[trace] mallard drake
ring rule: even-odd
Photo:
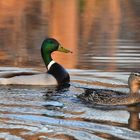
[[[61,85],[65,83],[69,83],[70,79],[70,77],[67,71],[59,64],[54,61],[51,56],[51,53],[55,51],[58,51],[66,53],[71,53],[71,51],[62,47],[59,42],[55,39],[51,38],[48,38],[44,40],[41,46],[41,54],[47,69],[47,72],[45,73],[32,72],[28,73],[24,72],[14,73],[10,73],[2,75],[0,79],[0,84],[3,85]]]
[[[128,94],[115,91],[111,90],[101,89],[85,89],[85,92],[79,95],[78,94],[78,98],[82,99],[82,100],[93,104],[102,105],[126,105],[135,104],[140,102],[140,96],[139,92],[140,88],[140,73],[138,72],[133,72],[135,73],[131,73],[128,79],[128,84],[130,91],[130,93]]]

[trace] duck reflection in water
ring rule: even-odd
[[[128,121],[128,125],[130,129],[135,130],[135,131],[140,130],[140,126],[139,123],[140,121],[139,116],[139,112],[133,111],[134,112],[130,112],[130,116]]]
[[[59,101],[59,99],[61,99],[63,94],[66,94],[69,90],[70,84],[62,84],[64,85],[60,85],[56,87],[52,87],[48,88],[47,89],[44,96],[45,97],[44,99],[46,103],[47,104],[43,105],[47,110],[58,110],[64,107],[64,106],[63,102]],[[45,116],[47,115],[43,114],[41,114]]]
[[[85,92],[77,96],[81,99],[90,103],[96,104],[99,105],[128,105],[140,103],[140,96],[139,92],[140,88],[140,72],[134,72],[132,73],[131,73],[128,79],[128,84],[130,91],[130,93],[128,94],[115,91],[111,90],[101,89],[85,89]]]
[[[68,83],[64,83],[66,84],[58,85],[57,87],[53,86],[49,88],[48,87],[45,93],[47,94],[45,94],[46,100],[54,99],[54,97],[59,97],[60,96],[61,98],[61,94],[64,94],[69,91],[70,84]]]

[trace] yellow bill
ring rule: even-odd
[[[59,46],[58,51],[61,52],[67,53],[71,53],[73,52],[65,48],[60,45]]]

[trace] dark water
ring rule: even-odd
[[[69,0],[71,1],[61,0],[57,1],[51,0],[26,0],[22,1],[12,0],[0,0],[0,66],[1,64],[0,72],[20,70],[27,71],[27,69],[9,68],[14,66],[19,67],[29,67],[46,71],[40,55],[40,45],[43,39],[49,36],[53,37],[59,40],[63,46],[72,50],[74,54],[68,54],[54,53],[53,58],[69,70],[71,78],[70,88],[60,89],[53,87],[21,86],[0,86],[0,139],[11,140],[60,140],[101,140],[105,139],[124,140],[140,140],[140,104],[133,106],[95,106],[83,102],[76,96],[84,92],[84,88],[99,88],[110,89],[123,92],[129,92],[127,81],[130,72],[135,71],[140,71],[140,23],[140,0],[134,0]],[[8,66],[4,68],[1,66]]]

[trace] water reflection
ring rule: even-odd
[[[130,129],[135,130],[135,131],[140,130],[139,122],[140,122],[139,116],[139,112],[130,112],[129,124],[128,122],[128,124]]]
[[[81,104],[74,96],[76,91],[73,87],[69,92],[67,90],[62,90],[60,93],[53,89],[39,88],[25,87],[21,89],[21,87],[1,87],[0,94],[1,99],[0,102],[0,124],[0,138],[4,138],[9,137],[9,139],[15,138],[22,139],[37,139],[44,138],[49,139],[54,138],[59,139],[60,137],[65,140],[70,138],[82,140],[101,139],[134,139],[139,140],[140,135],[139,120],[138,113],[139,115],[139,106],[135,107],[136,106],[125,107],[125,106],[113,108],[104,107],[90,107],[84,104]],[[51,98],[47,98],[46,94],[53,93]],[[82,136],[86,136],[86,138]]]
[[[43,66],[42,61],[40,55],[40,46],[41,42],[44,38],[48,36],[52,36],[58,39],[62,44],[64,46],[73,50],[74,54],[70,55],[63,55],[60,53],[55,54],[53,57],[67,68],[81,68],[100,69],[113,71],[120,70],[126,70],[130,71],[139,68],[140,55],[139,40],[139,24],[140,20],[139,15],[139,1],[137,0],[132,1],[128,0],[120,1],[122,0],[104,0],[100,1],[96,0],[77,0],[79,1],[74,0],[68,1],[62,0],[58,1],[50,0],[45,1],[43,0],[32,0],[30,1],[26,0],[22,1],[10,0],[1,0],[0,3],[1,12],[0,15],[1,16],[0,23],[0,64],[3,65],[20,66],[41,67]],[[65,5],[69,5],[68,7]]]
[[[67,68],[73,68],[69,70],[71,77],[71,86],[62,91],[62,89],[29,87],[0,87],[0,138],[15,139],[53,139],[78,139],[82,140],[101,139],[131,139],[139,140],[140,136],[139,117],[139,105],[135,106],[126,106],[111,108],[106,108],[94,106],[90,106],[77,99],[77,95],[83,92],[83,88],[102,88],[115,90],[128,93],[127,82],[129,71],[134,71],[140,68],[140,34],[139,30],[140,16],[140,0],[68,0],[24,0],[20,1],[14,0],[0,0],[0,66],[34,67],[40,68],[44,67],[43,61],[41,60],[40,49],[40,44],[45,37],[52,36],[58,39],[64,47],[71,49],[74,53],[71,55],[63,55],[60,53],[54,53],[53,58]],[[109,72],[104,71],[119,71],[119,73]],[[92,70],[76,70],[78,69],[90,69]],[[3,71],[7,70],[6,67]]]

